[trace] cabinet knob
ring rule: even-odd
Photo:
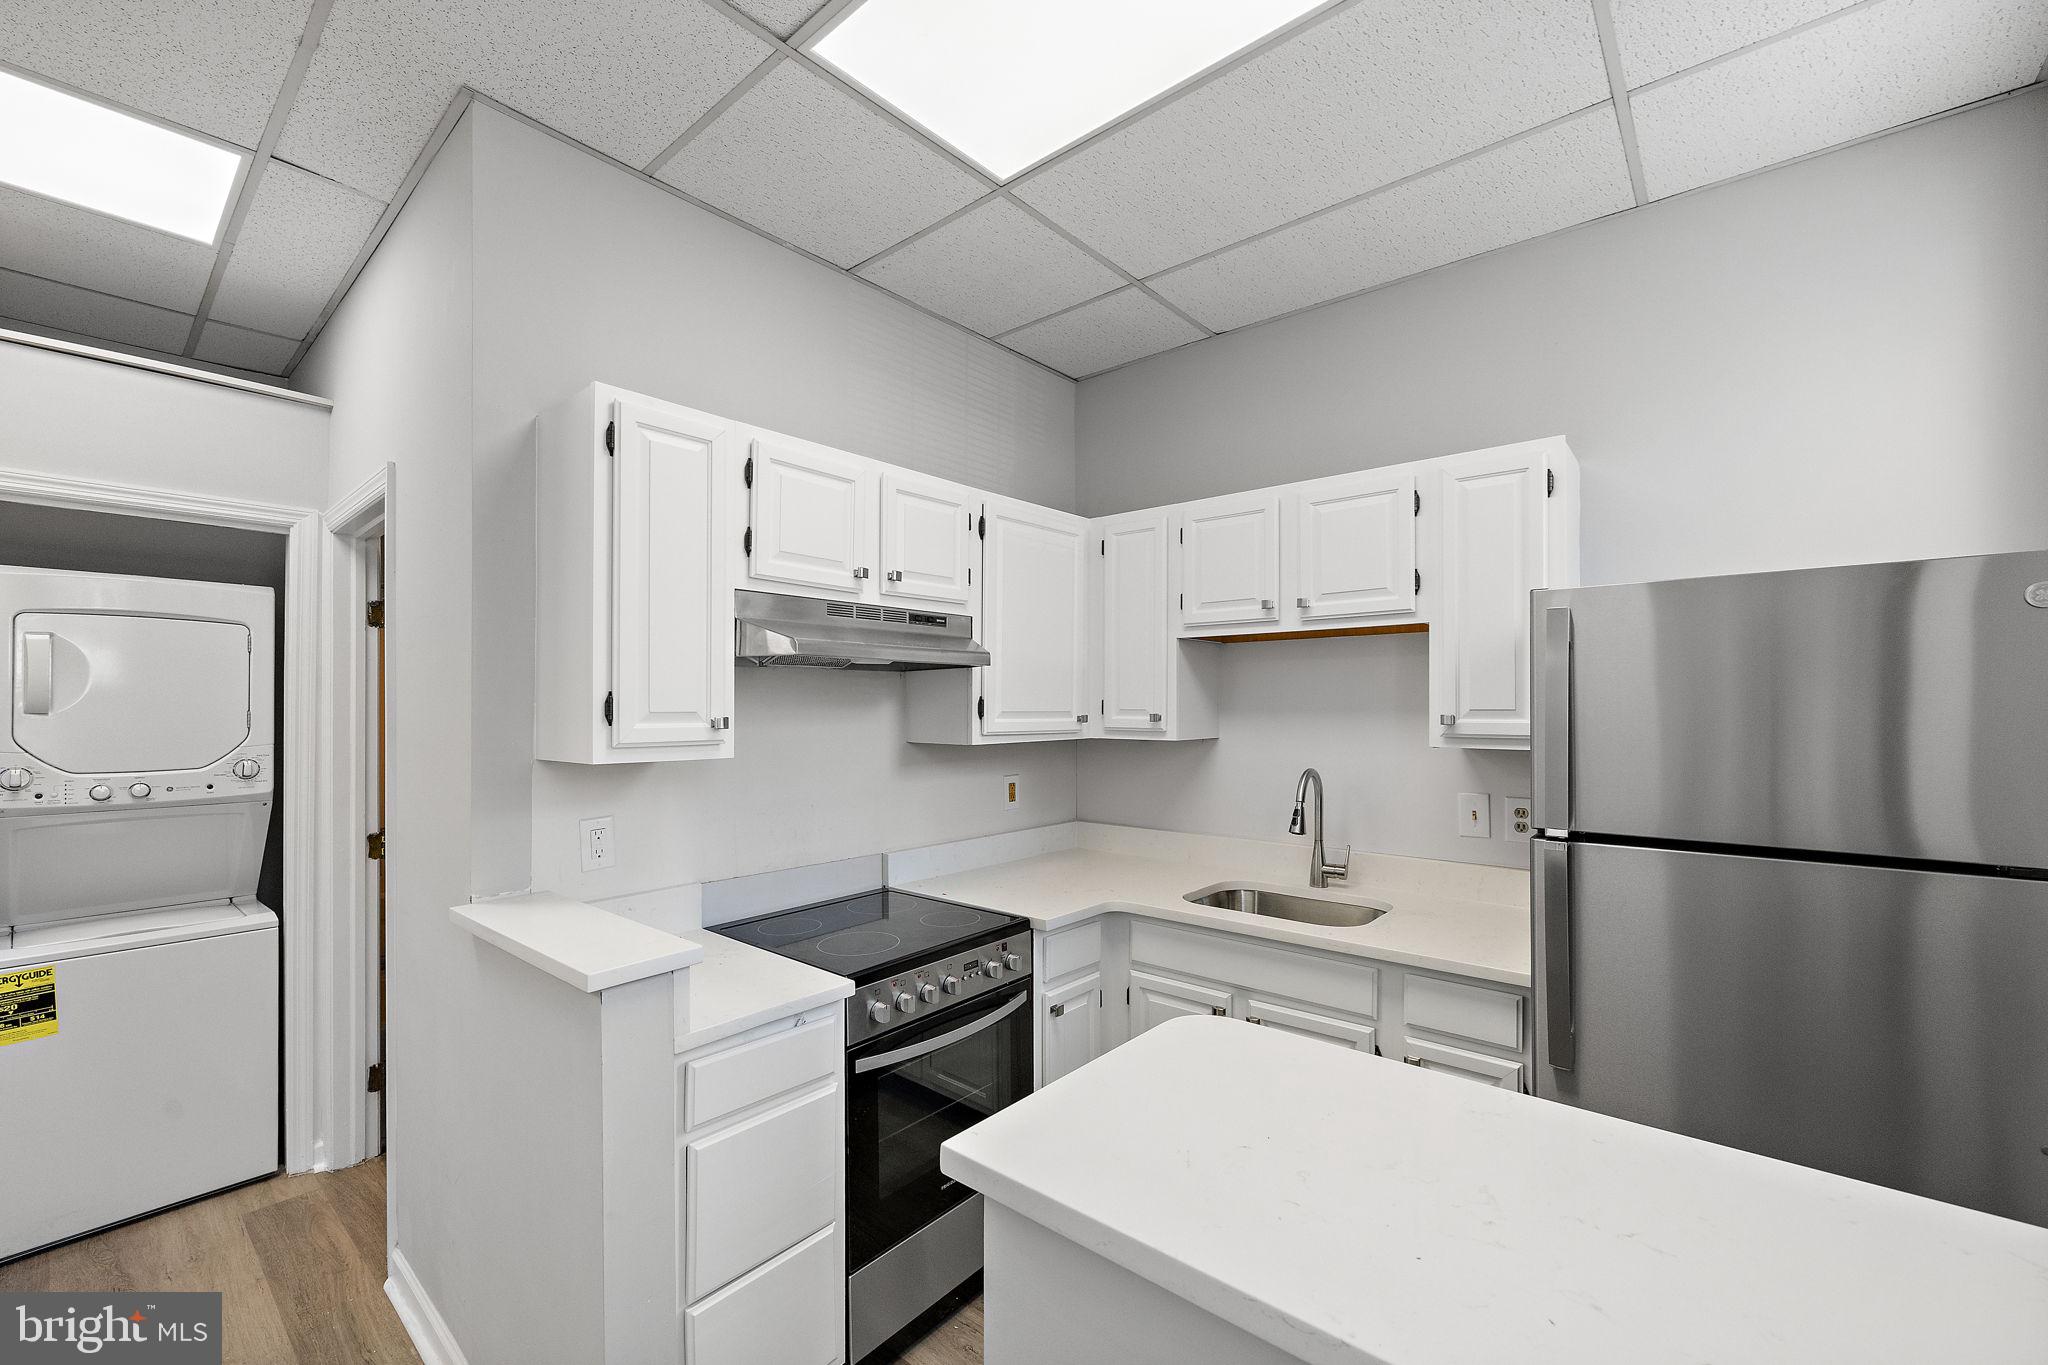
[[[899,570],[890,570],[886,576],[887,580],[891,582],[899,582],[903,581],[904,575],[903,571]]]
[[[1090,718],[1089,715],[1082,714],[1075,717],[1077,723],[1082,724],[1087,724]]]
[[[1418,1067],[1422,1067],[1424,1063],[1422,1058],[1412,1055],[1407,1055],[1402,1059],[1405,1064]]]
[[[1163,721],[1163,713],[1151,712],[1147,714],[1150,723],[1159,723]]]
[[[1274,609],[1274,602],[1269,599],[1262,599],[1260,603],[1260,609],[1263,611],[1270,611]]]
[[[870,575],[869,567],[864,566],[854,568],[852,576],[855,580],[866,580]]]
[[[1304,597],[1298,597],[1295,604],[1298,609],[1306,610],[1311,606],[1308,598]]]
[[[1211,1014],[1215,1016],[1227,1016],[1227,1007],[1221,1006],[1212,1006],[1210,1010]]]
[[[1457,722],[1457,717],[1449,713],[1441,713],[1438,718],[1440,725],[1446,729],[1454,727]]]
[[[1252,1016],[1246,1016],[1246,1023],[1257,1026],[1263,1026],[1263,1021],[1260,1017]]]
[[[1063,1017],[1068,1008],[1068,1002],[1062,1002],[1051,1006],[1049,1012],[1050,1016],[1056,1018]]]

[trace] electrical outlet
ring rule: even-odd
[[[1491,797],[1487,794],[1463,793],[1458,795],[1459,809],[1459,834],[1464,837],[1487,839],[1491,837]]]
[[[1006,794],[1006,804],[1016,804],[1019,799],[1019,774],[1010,774],[1003,777]]]
[[[1531,798],[1524,796],[1500,797],[1500,821],[1505,839],[1511,842],[1526,842],[1532,837],[1532,809]]]
[[[615,866],[617,852],[615,843],[613,817],[606,816],[586,819],[579,824],[581,871],[592,871]]]

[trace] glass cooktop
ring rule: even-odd
[[[1028,924],[1014,917],[905,892],[886,889],[716,927],[714,932],[861,982],[887,975],[895,968],[924,962],[991,936],[1028,933]]]

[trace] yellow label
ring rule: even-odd
[[[0,1046],[52,1036],[58,1032],[58,1021],[55,964],[23,968],[0,970]]]

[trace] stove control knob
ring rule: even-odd
[[[916,994],[919,1000],[924,1003],[931,1003],[937,998],[938,988],[934,983],[927,981],[921,981],[916,987]]]
[[[995,959],[989,959],[982,964],[984,972],[991,978],[999,977],[1003,969],[1001,962]]]
[[[232,771],[235,776],[244,780],[252,780],[261,774],[262,769],[259,761],[252,758],[246,758],[236,762],[233,766]]]
[[[961,990],[961,980],[958,976],[947,975],[940,981],[940,990],[949,995],[958,995]]]
[[[19,791],[28,787],[32,780],[32,774],[26,768],[8,768],[0,771],[0,790],[11,791]]]
[[[878,1024],[888,1022],[892,1012],[888,1002],[881,999],[875,999],[868,1002],[867,1009],[868,1016],[871,1021]]]
[[[96,802],[103,802],[109,800],[113,794],[111,788],[104,784],[97,784],[90,788],[88,792],[90,799]]]
[[[917,1004],[915,997],[908,992],[899,990],[895,992],[893,998],[895,1009],[906,1014],[911,1013]]]
[[[151,788],[149,784],[142,782],[135,782],[129,788],[129,794],[136,798],[147,798],[151,793]]]
[[[1007,952],[1002,955],[1002,965],[1009,971],[1014,972],[1022,970],[1023,964],[1021,956],[1013,952]]]

